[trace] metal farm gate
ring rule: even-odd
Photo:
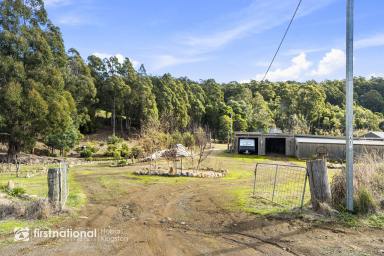
[[[267,163],[257,163],[254,171],[253,194],[254,197],[262,198],[280,206],[287,208],[294,208],[298,207],[302,208],[304,203],[309,197],[307,186],[307,171],[305,167],[293,165],[286,165]]]

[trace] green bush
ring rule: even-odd
[[[115,152],[118,151],[118,146],[114,144],[109,144],[111,145],[108,145],[106,153],[105,151],[105,156],[109,156],[110,157],[114,156]]]
[[[126,166],[128,163],[126,159],[123,159],[118,162],[118,166]]]
[[[109,136],[107,139],[107,144],[117,144],[121,142],[122,142],[122,138],[120,138],[116,136]]]
[[[130,150],[127,144],[126,143],[122,143],[120,147],[120,153],[121,157],[129,157],[130,153]]]
[[[7,193],[11,196],[16,197],[22,195],[26,193],[26,190],[23,188],[21,187],[17,187],[10,190],[7,190]]]
[[[169,146],[174,146],[176,144],[183,144],[183,135],[179,132],[177,131],[171,134],[171,145]]]
[[[119,150],[115,150],[113,153],[113,158],[116,160],[120,160],[121,158],[121,151]]]
[[[91,157],[93,153],[92,150],[91,150],[87,148],[83,149],[80,153],[80,157],[85,158],[89,158]]]
[[[183,140],[184,146],[186,146],[188,148],[192,148],[195,144],[195,139],[192,133],[188,132],[187,132],[183,134]]]
[[[370,214],[375,212],[376,210],[376,204],[372,195],[368,190],[364,188],[360,188],[357,192],[357,194],[355,200],[355,209],[357,213],[364,214]]]
[[[131,151],[130,156],[136,159],[137,159],[143,156],[144,155],[144,151],[140,146],[136,146],[132,148]]]
[[[86,143],[85,147],[91,151],[92,153],[96,153],[99,149],[99,148],[95,143],[89,142],[87,143]]]

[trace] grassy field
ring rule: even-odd
[[[242,155],[225,153],[224,146],[220,145],[203,163],[203,167],[210,167],[216,169],[228,169],[228,175],[223,178],[211,179],[205,179],[189,177],[137,176],[133,171],[148,167],[148,163],[138,163],[133,166],[117,167],[112,167],[110,163],[99,163],[77,166],[70,168],[69,177],[70,193],[67,202],[67,206],[73,209],[72,218],[82,206],[87,204],[86,194],[78,180],[79,177],[91,176],[96,177],[99,185],[110,189],[117,196],[126,193],[127,184],[149,186],[159,184],[175,186],[191,183],[196,183],[217,188],[217,193],[221,194],[226,199],[223,207],[233,211],[239,211],[262,215],[285,213],[289,212],[296,214],[298,210],[293,208],[298,208],[300,204],[304,176],[294,177],[287,174],[279,178],[274,201],[280,204],[275,204],[268,200],[258,197],[253,197],[253,180],[256,163],[262,164],[267,163],[287,164],[304,167],[306,162],[291,158]],[[6,185],[9,180],[13,180],[17,186],[25,188],[26,193],[46,197],[47,193],[47,178],[46,174],[37,175],[29,178],[24,177],[16,178],[15,175],[3,174],[0,178],[0,186]],[[62,221],[63,217],[53,216],[46,220],[6,220],[0,221],[0,236],[12,232],[15,226],[42,227],[50,226]],[[365,217],[357,216],[345,213],[341,213],[338,217],[338,221],[348,226],[361,226],[384,227],[384,215],[378,214]],[[260,174],[256,191],[266,193],[262,196],[268,199],[271,195],[271,178],[274,173],[273,169],[264,168],[264,172]],[[307,183],[304,201],[304,205],[309,205],[309,188]],[[195,162],[185,159],[183,163],[185,168],[191,167]],[[170,163],[164,160],[156,162],[157,166],[167,167]],[[292,198],[287,197],[293,187],[296,191]],[[337,170],[329,170],[330,181]],[[22,172],[28,172],[25,168]]]
[[[47,174],[43,173],[29,178],[23,177],[16,177],[16,175],[12,175],[8,174],[4,175],[0,175],[0,187],[6,186],[9,180],[12,180],[15,184],[16,187],[20,187],[24,188],[27,194],[32,195],[36,195],[40,197],[47,197],[48,190],[47,179]],[[57,216],[52,216],[45,220],[21,220],[9,219],[0,221],[0,235],[8,234],[13,231],[14,227],[28,227],[33,228],[38,227],[42,228],[51,226],[58,223],[63,220],[63,217]],[[72,209],[71,214],[76,215],[78,209],[86,203],[86,197],[80,185],[75,178],[76,174],[75,172],[69,172],[69,191],[70,191],[66,206]],[[30,168],[40,168],[39,164],[38,167],[33,166]],[[24,169],[25,172],[29,170]]]

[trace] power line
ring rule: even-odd
[[[299,0],[299,1],[294,12],[290,21],[279,44],[277,49],[266,71],[262,80],[260,81],[264,81],[275,59],[282,45],[294,19],[302,2],[302,0]]]

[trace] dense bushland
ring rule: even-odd
[[[158,76],[148,75],[143,64],[137,72],[127,57],[121,64],[116,57],[101,59],[95,56],[89,56],[85,61],[75,49],[71,48],[66,52],[60,29],[49,20],[42,0],[5,0],[0,2],[0,135],[9,147],[9,155],[13,156],[22,150],[31,152],[37,140],[43,142],[52,149],[56,149],[63,153],[76,145],[81,138],[81,133],[93,133],[98,127],[109,125],[113,135],[131,136],[143,132],[148,125],[162,124],[162,132],[169,133],[194,131],[198,127],[205,127],[215,140],[226,140],[232,122],[234,131],[266,131],[270,128],[278,127],[286,132],[341,135],[344,130],[344,81],[309,81],[302,83],[291,81],[285,82],[253,81],[246,83],[218,83],[213,79],[193,81],[185,77],[176,78],[169,74]],[[355,128],[365,130],[379,130],[383,125],[384,99],[384,78],[373,77],[368,79],[360,77],[355,79]]]

